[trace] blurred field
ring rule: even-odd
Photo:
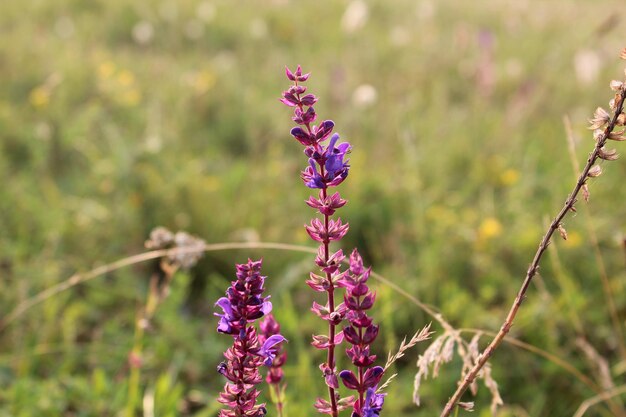
[[[586,121],[612,97],[608,81],[624,76],[617,52],[624,47],[624,9],[622,1],[376,1],[351,2],[245,1],[24,0],[0,2],[0,296],[2,316],[37,293],[79,272],[140,252],[151,229],[159,225],[199,235],[208,242],[264,241],[311,245],[302,227],[313,213],[302,201],[309,195],[298,177],[306,162],[300,147],[289,135],[290,113],[277,99],[288,84],[282,70],[298,63],[313,74],[308,87],[319,96],[318,115],[335,120],[338,132],[353,145],[350,176],[340,190],[349,203],[340,215],[352,224],[344,248],[358,247],[374,269],[426,303],[434,306],[456,327],[497,331],[520,283],[547,221],[559,209],[575,178],[568,154],[562,116],[570,116],[581,164],[594,144]],[[0,331],[0,416],[118,416],[124,408],[135,317],[145,297],[149,275],[157,265],[146,263],[105,275],[61,293],[36,306]],[[216,334],[212,307],[234,274],[234,263],[262,255],[275,310],[289,340],[288,388],[290,417],[314,416],[311,384],[321,386],[318,355],[309,348],[309,337],[323,326],[305,310],[314,297],[304,283],[314,257],[296,252],[255,250],[209,252],[193,271],[176,275],[171,295],[159,310],[146,340],[141,395],[155,399],[154,416],[211,416],[217,413],[215,398],[224,381],[214,371],[230,338]],[[568,240],[553,243],[511,335],[560,357],[597,382],[598,362],[589,361],[575,341],[582,336],[604,358],[617,387],[625,382],[626,360],[617,349],[621,341],[612,329],[587,222],[596,233],[623,327],[625,316],[626,162],[605,163],[605,174],[591,185],[590,207],[567,219]],[[556,364],[520,348],[504,344],[491,363],[505,403],[498,416],[569,416],[594,392]],[[411,397],[417,349],[398,363],[399,378],[391,387],[384,416],[436,416],[456,386],[461,364],[455,361],[422,386],[422,408],[412,406]],[[379,303],[375,314],[382,323],[380,357],[431,319],[389,287],[376,284]],[[474,415],[488,416],[489,394],[481,386]],[[608,408],[597,404],[585,415],[610,416]]]

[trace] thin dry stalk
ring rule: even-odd
[[[601,252],[597,235],[591,221],[591,215],[588,207],[584,205],[585,222],[588,233],[594,252],[606,303],[619,350],[622,360],[626,360],[626,346],[624,342],[624,337],[622,329],[614,299],[615,299],[604,261]],[[575,176],[580,172],[580,166],[576,156],[576,146],[570,120],[568,116],[564,116],[563,121],[565,128],[571,162]]]
[[[587,340],[581,337],[578,337],[575,342],[576,346],[584,353],[587,360],[596,370],[597,378],[596,378],[599,382],[604,390],[609,390],[615,387],[615,386],[609,367],[608,361],[601,355],[595,349]]]
[[[590,398],[586,400],[581,404],[576,412],[572,417],[582,417],[586,412],[589,408],[597,404],[608,400],[622,394],[626,393],[626,385],[623,385],[610,390],[609,390]]]
[[[626,90],[625,84],[621,84],[617,90],[615,101],[612,107],[615,109],[612,117],[604,116],[598,113],[600,109],[596,111],[595,121],[601,116],[606,117],[608,123],[602,123],[607,126],[596,135],[596,145],[588,157],[587,162],[578,179],[572,191],[566,200],[563,207],[551,223],[540,243],[536,253],[527,271],[526,276],[504,322],[496,336],[483,352],[469,372],[462,378],[457,389],[445,405],[440,417],[449,417],[465,392],[478,376],[481,371],[510,330],[532,280],[538,270],[541,259],[548,246],[553,235],[559,228],[567,213],[572,211],[581,190],[586,201],[588,197],[587,181],[591,177],[599,176],[601,171],[596,163],[603,151],[603,147],[608,139],[620,140],[621,134],[612,133],[622,112]]]

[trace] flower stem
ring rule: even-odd
[[[327,364],[332,371],[335,372],[335,359],[334,355],[335,351],[335,341],[336,325],[331,321],[329,321],[329,345],[327,355]],[[328,284],[327,297],[328,295],[328,307],[331,315],[335,311],[334,286],[331,273],[326,272],[326,277]],[[332,416],[337,417],[338,413],[335,391],[333,387],[329,386],[329,398],[331,406]],[[330,243],[328,238],[323,241],[324,249],[324,260],[327,264],[330,255],[329,246]],[[328,230],[329,224],[329,216],[325,214],[324,217],[324,226],[326,230]],[[323,188],[321,192],[324,200],[327,196],[327,189]],[[324,167],[322,165],[322,176],[323,174]]]
[[[505,320],[497,334],[480,356],[476,363],[460,382],[457,389],[445,405],[440,417],[449,417],[466,390],[476,378],[481,370],[501,343],[510,330],[532,280],[539,268],[539,263],[549,244],[552,236],[559,227],[566,214],[572,210],[579,194],[587,182],[591,168],[599,158],[600,152],[616,125],[618,116],[622,113],[626,93],[626,89],[623,85],[619,91],[619,101],[616,97],[616,104],[614,114],[601,136],[597,139],[595,147],[588,157],[586,165],[580,174],[573,189],[567,198],[561,210],[551,223],[541,241],[532,262],[527,271],[526,276]]]

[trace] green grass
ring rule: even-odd
[[[310,245],[302,226],[313,213],[303,202],[309,194],[297,176],[306,163],[299,145],[289,137],[290,113],[276,100],[287,85],[282,68],[300,63],[313,74],[308,87],[319,96],[318,115],[335,120],[338,132],[353,144],[350,176],[340,190],[349,203],[340,215],[352,225],[343,247],[357,247],[374,269],[438,310],[455,326],[497,330],[520,284],[548,217],[556,214],[574,180],[561,116],[569,114],[578,141],[577,156],[582,163],[594,142],[585,127],[596,106],[606,107],[611,95],[607,82],[622,75],[623,22],[605,25],[609,16],[624,16],[620,1],[527,2],[499,1],[368,1],[369,19],[361,30],[347,34],[340,25],[347,2],[248,1],[26,1],[0,3],[0,220],[0,298],[3,316],[26,299],[74,274],[141,251],[150,230],[157,225],[186,230],[212,243],[251,239]],[[59,294],[32,309],[0,332],[0,416],[115,416],[125,405],[128,351],[132,348],[135,313],[145,298],[152,262],[116,271]],[[309,338],[322,324],[306,311],[314,296],[304,284],[313,257],[299,252],[241,251],[210,252],[193,271],[175,277],[173,292],[156,314],[153,331],[146,336],[142,389],[156,398],[155,416],[216,415],[215,398],[223,383],[214,370],[229,339],[216,334],[212,306],[234,274],[234,263],[263,255],[276,312],[290,341],[287,371],[290,416],[312,416],[313,386],[324,393],[317,364],[323,359],[309,347]],[[624,359],[618,355],[583,210],[565,223],[571,239],[557,242],[541,266],[542,284],[532,288],[511,334],[558,356],[592,377],[594,369],[574,342],[582,334],[608,362],[617,384],[624,379]],[[550,361],[506,345],[492,358],[493,370],[505,402],[501,416],[566,416],[595,393]],[[623,325],[626,309],[623,239],[626,164],[622,160],[604,165],[605,174],[591,184],[590,212]],[[398,364],[399,378],[391,387],[385,415],[436,415],[455,387],[461,365],[456,361],[423,385],[421,409],[410,404],[417,352],[410,353]],[[380,356],[432,319],[388,287],[380,286],[377,319],[383,323]],[[573,62],[589,50],[599,61],[599,71],[585,82]],[[378,98],[369,106],[354,101],[353,92],[364,83],[374,87]],[[152,40],[142,45],[133,38],[139,23],[152,28]],[[488,414],[488,393],[480,388],[476,415]],[[482,30],[494,36],[492,50],[481,48],[478,40]],[[492,85],[478,81],[477,71],[493,73]],[[588,415],[611,415],[599,404]]]

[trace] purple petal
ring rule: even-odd
[[[215,305],[221,307],[224,312],[227,315],[231,317],[233,316],[233,311],[231,303],[229,299],[225,297],[221,297],[215,304]]]
[[[271,365],[276,356],[276,349],[273,348],[278,344],[287,340],[280,334],[269,336],[263,344],[259,352],[260,355],[265,358],[264,363],[267,367]]]

